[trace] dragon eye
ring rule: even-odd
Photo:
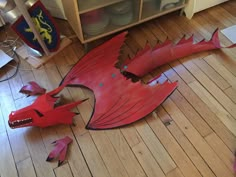
[[[34,110],[38,115],[39,117],[43,117],[44,115],[37,110],[35,108]]]

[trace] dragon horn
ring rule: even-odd
[[[48,95],[53,96],[57,95],[65,86],[66,85],[62,85],[57,88],[47,93]]]

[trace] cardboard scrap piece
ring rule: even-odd
[[[229,27],[222,30],[221,29],[222,34],[224,34],[231,42],[235,44],[236,42],[236,25]]]
[[[39,86],[36,82],[32,81],[31,81],[29,82],[28,83],[28,84],[23,86],[20,90],[19,92],[22,93],[29,95],[27,96],[36,95],[41,95],[45,93],[46,91],[46,89],[41,87],[42,86]]]
[[[39,54],[41,53],[31,48],[26,45],[22,45],[21,47],[17,48],[16,52],[22,59],[26,59],[30,57],[40,57],[43,55]]]
[[[11,61],[12,60],[14,59],[8,55],[3,51],[0,49],[0,68],[1,68]]]

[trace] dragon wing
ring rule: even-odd
[[[114,67],[115,63],[116,63],[120,53],[120,49],[125,39],[126,32],[121,34],[113,38],[109,41],[94,49],[82,58],[71,70],[63,80],[61,84],[64,85],[71,86],[69,85],[78,86],[82,85],[92,90],[95,96],[95,101],[96,101],[93,113],[86,127],[89,129],[108,129],[118,127],[129,124],[142,118],[153,111],[158,106],[171,94],[176,87],[178,83],[169,83],[167,82],[153,86],[145,85],[140,82],[133,83],[131,80],[127,79],[121,74],[119,70]]]

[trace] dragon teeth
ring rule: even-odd
[[[12,125],[17,124],[24,122],[31,121],[32,119],[33,118],[28,118],[26,119],[13,121],[12,120],[11,124],[14,124]]]

